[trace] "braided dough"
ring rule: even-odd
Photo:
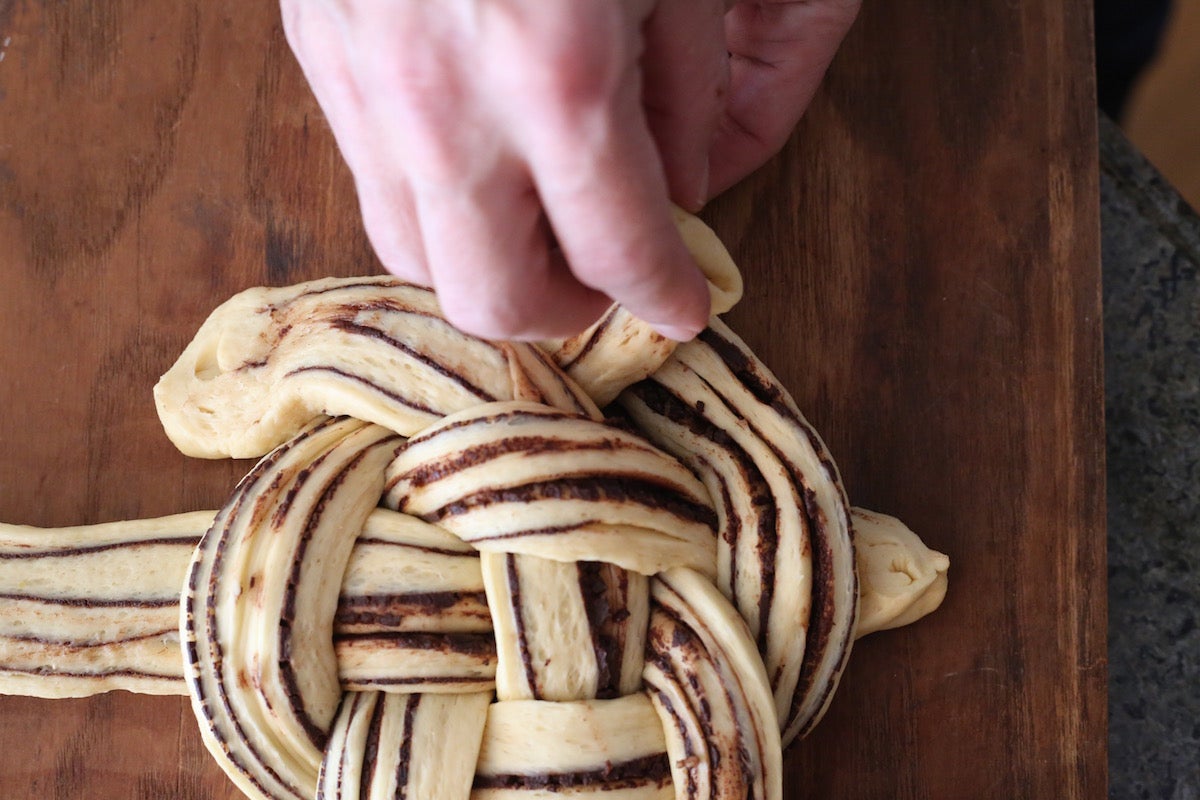
[[[0,525],[0,691],[62,698],[112,690],[190,694],[206,747],[250,798],[488,798],[602,795],[607,798],[780,798],[783,747],[815,726],[828,707],[856,635],[912,622],[936,608],[945,594],[948,563],[894,518],[849,508],[837,469],[820,438],[773,375],[718,318],[694,341],[677,347],[616,306],[580,337],[535,345],[484,341],[464,335],[442,320],[433,293],[386,277],[322,280],[285,288],[246,290],[216,309],[154,391],[166,434],[186,453],[203,457],[262,457],[220,511],[51,531]],[[728,309],[740,296],[740,277],[714,235],[693,217],[678,216],[686,241],[710,279],[715,314]]]

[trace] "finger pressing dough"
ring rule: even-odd
[[[676,342],[661,335],[619,305],[614,305],[591,327],[570,338],[546,341],[541,344],[559,365],[601,408],[611,402],[622,389],[651,374],[666,361],[677,346]],[[697,218],[676,207],[673,211],[674,220],[690,253],[708,280],[711,302],[711,315],[719,315],[731,309],[742,296],[743,288],[741,274],[716,234]]]

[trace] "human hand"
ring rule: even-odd
[[[709,291],[672,223],[669,199],[693,210],[749,173],[783,146],[857,11],[857,0],[731,3],[726,0],[620,0],[576,2],[537,0],[445,0],[436,4],[391,0],[282,0],[285,31],[355,178],[366,231],[385,268],[404,279],[435,288],[447,318],[463,330],[489,338],[549,338],[578,332],[615,300],[671,338],[688,339],[705,326],[709,312]]]

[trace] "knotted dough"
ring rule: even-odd
[[[385,277],[320,280],[292,287],[247,290],[216,309],[154,391],[167,435],[186,453],[204,457],[262,457],[219,512],[50,533],[0,526],[0,589],[10,564],[45,566],[41,585],[0,604],[0,688],[53,697],[123,688],[179,692],[182,674],[207,747],[246,795],[265,798],[357,797],[490,798],[592,794],[611,798],[780,798],[783,747],[812,728],[827,709],[857,633],[910,622],[935,608],[944,594],[947,563],[895,520],[850,508],[833,458],[777,379],[717,317],[695,341],[677,347],[616,306],[580,337],[538,345],[484,341],[460,333],[442,319],[432,292]],[[741,279],[713,235],[694,218],[679,217],[687,242],[710,278],[715,314],[737,302]],[[64,564],[106,564],[136,573],[152,552],[160,566],[118,588],[94,569],[70,588],[56,578]],[[38,674],[27,666],[55,648],[76,667]],[[869,528],[872,559],[855,553],[855,521]],[[170,601],[171,568],[184,587],[179,602]],[[895,563],[913,564],[908,585],[896,578]],[[178,632],[162,628],[164,615],[179,614]]]

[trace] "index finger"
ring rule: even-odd
[[[547,215],[573,274],[584,284],[602,292],[671,339],[690,340],[706,326],[710,313],[710,296],[704,276],[688,252],[673,221],[664,170],[640,104],[636,85],[622,88],[613,106],[605,112],[573,114],[567,111],[558,119],[534,121],[527,129],[529,167]]]

